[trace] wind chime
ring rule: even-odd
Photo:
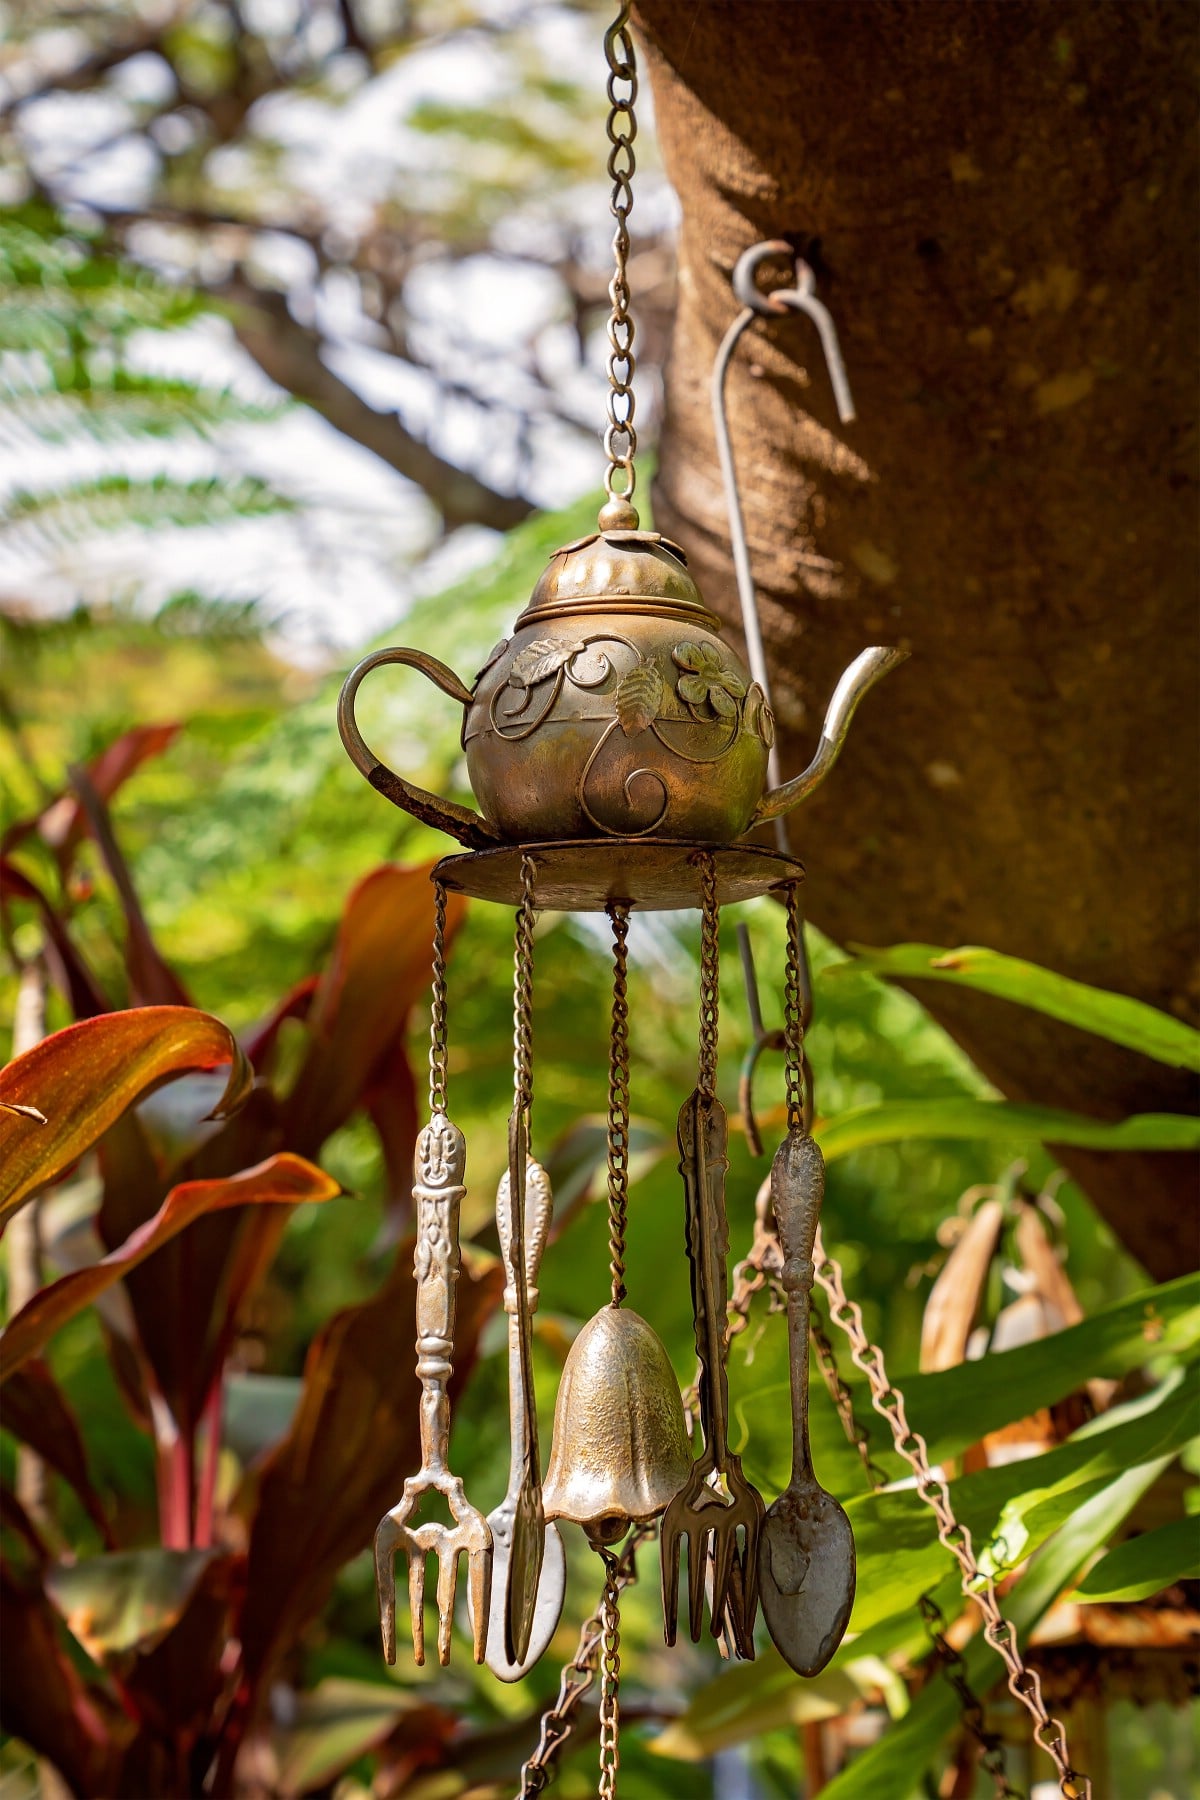
[[[610,286],[606,496],[595,533],[556,551],[519,620],[468,689],[448,667],[417,649],[387,648],[364,659],[347,678],[338,709],[345,748],[366,779],[393,803],[467,847],[436,865],[429,1119],[415,1150],[416,1308],[422,1466],[377,1530],[375,1555],[385,1657],[396,1660],[396,1553],[406,1555],[415,1660],[423,1662],[426,1557],[437,1559],[438,1659],[448,1663],[460,1556],[465,1554],[474,1654],[504,1680],[518,1680],[546,1650],[564,1603],[565,1563],[557,1519],[577,1522],[604,1561],[601,1794],[613,1793],[618,1755],[618,1544],[632,1528],[660,1518],[665,1639],[675,1642],[682,1552],[692,1638],[701,1637],[706,1591],[711,1629],[736,1656],[752,1657],[759,1598],[773,1642],[802,1676],[823,1668],[845,1632],[854,1593],[854,1543],[845,1511],[815,1480],[808,1449],[808,1311],[824,1169],[814,1138],[803,1042],[801,864],[790,855],[782,819],[832,768],[859,699],[905,653],[880,647],[865,651],[841,677],[811,766],[786,784],[777,779],[773,720],[724,415],[724,376],[739,336],[756,312],[800,308],[817,323],[844,416],[852,416],[831,325],[803,267],[795,291],[764,299],[753,285],[757,263],[787,245],[760,245],[739,263],[734,286],[746,305],[717,358],[715,406],[744,609],[750,671],[723,640],[676,544],[642,528],[635,508],[634,333],[626,274],[637,78],[626,4],[606,35],[615,270]],[[727,1444],[727,1115],[717,1096],[719,915],[721,905],[771,893],[784,900],[788,925],[784,991],[787,1132],[771,1166],[770,1195],[785,1261],[794,1436],[793,1479],[768,1508]],[[511,1474],[504,1501],[485,1519],[448,1464],[451,1378],[466,1144],[447,1112],[446,911],[448,891],[516,907],[514,1102],[508,1126],[508,1168],[496,1197],[509,1327]],[[533,928],[537,908],[607,914],[612,926],[613,981],[606,1131],[611,1298],[575,1339],[561,1374],[547,1474],[542,1478],[532,1374],[531,1323],[552,1203],[548,1179],[531,1152]],[[699,1364],[700,1455],[693,1458],[678,1384],[662,1341],[625,1300],[630,1098],[626,939],[635,909],[701,911],[698,1076],[677,1118],[684,1221]],[[367,673],[395,662],[417,668],[464,708],[462,742],[479,813],[419,789],[385,766],[362,739],[354,699]],[[424,1495],[442,1494],[453,1523],[414,1522]],[[776,820],[778,848],[765,848],[747,834]]]

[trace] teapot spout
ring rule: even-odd
[[[766,792],[753,817],[752,826],[775,819],[790,811],[817,788],[831,771],[840,753],[855,711],[868,690],[892,669],[907,659],[910,652],[894,647],[873,646],[863,651],[846,669],[839,680],[827,709],[817,750],[810,764],[799,776]]]

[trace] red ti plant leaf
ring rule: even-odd
[[[119,1247],[90,1268],[75,1271],[40,1290],[0,1333],[0,1382],[41,1350],[54,1332],[126,1273],[155,1252],[198,1217],[230,1207],[270,1204],[293,1205],[303,1201],[324,1201],[335,1197],[343,1191],[334,1179],[301,1158],[284,1153],[229,1179],[185,1183],[173,1189],[156,1215],[141,1226]]]
[[[0,1724],[40,1754],[50,1759],[75,1795],[117,1794],[130,1791],[119,1784],[122,1753],[135,1737],[136,1723],[100,1684],[86,1681],[65,1651],[59,1620],[40,1587],[17,1581],[9,1570],[0,1568],[0,1587],[5,1625],[5,1676],[0,1688]]]
[[[168,748],[182,728],[178,722],[134,727],[116,739],[86,766],[86,772],[91,786],[102,801],[108,801],[141,764]],[[53,852],[64,875],[68,872],[73,852],[88,829],[86,816],[75,794],[62,794],[48,805],[39,815],[19,821],[9,827],[0,843],[0,850],[6,851],[36,832]]]
[[[65,924],[41,889],[6,857],[0,856],[0,907],[7,917],[8,904],[13,901],[28,901],[38,908],[45,937],[45,955],[54,982],[67,999],[77,1020],[109,1012],[109,1002],[91,970],[70,937]]]
[[[305,1154],[315,1156],[326,1139],[362,1104],[386,1055],[397,1041],[403,1043],[410,1009],[431,979],[433,900],[429,879],[432,865],[409,867],[384,865],[361,880],[348,897],[329,964],[321,977],[309,1014],[310,1046],[284,1111],[285,1142]],[[448,903],[447,934],[451,938],[464,916],[465,901],[452,893]]]
[[[126,920],[125,961],[132,1001],[142,1005],[190,1005],[190,996],[161,956],[149,929],[128,868],[113,831],[107,807],[84,769],[72,768],[71,781],[93,837],[115,887]]]
[[[250,1482],[241,1504],[252,1513],[246,1599],[240,1624],[246,1669],[232,1741],[253,1717],[277,1659],[324,1604],[338,1569],[370,1543],[381,1515],[398,1500],[405,1479],[419,1467],[419,1386],[415,1373],[412,1303],[412,1240],[401,1246],[388,1281],[370,1301],[335,1316],[313,1343],[308,1356],[301,1402],[289,1433]],[[480,1331],[499,1303],[504,1279],[499,1265],[480,1273],[464,1258],[458,1296],[452,1399],[461,1389],[476,1359]]]
[[[7,1382],[0,1404],[0,1423],[68,1482],[82,1502],[108,1549],[114,1547],[110,1522],[90,1477],[84,1443],[76,1418],[44,1361],[32,1358]]]
[[[48,1121],[42,1125],[9,1110],[0,1110],[0,1222],[41,1187],[59,1178],[129,1107],[151,1089],[183,1071],[232,1065],[225,1092],[212,1117],[225,1116],[244,1100],[251,1074],[229,1029],[214,1017],[192,1008],[154,1007],[113,1013],[81,1021],[46,1038],[0,1071],[0,1103],[36,1108]]]

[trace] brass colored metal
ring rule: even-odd
[[[627,969],[628,906],[621,904],[608,908],[613,930],[614,963],[610,1042],[607,1130],[607,1190],[612,1307],[619,1307],[626,1297],[625,1274],[625,1243],[628,1196],[629,1127],[629,1071]]]
[[[608,425],[603,438],[608,465],[604,481],[610,507],[630,506],[636,483],[634,463],[637,441],[634,425],[634,324],[629,312],[630,295],[626,267],[630,244],[627,220],[633,204],[632,179],[635,171],[636,101],[638,82],[635,47],[629,29],[629,0],[621,0],[617,16],[605,35],[605,52],[609,70],[607,91],[610,107],[606,131],[611,146],[606,168],[613,185],[609,208],[616,223],[612,245],[615,270],[610,285]],[[618,491],[614,483],[618,468],[624,471],[624,487]]]
[[[776,727],[766,693],[720,636],[719,620],[705,607],[678,547],[654,533],[609,528],[555,552],[511,638],[498,644],[470,691],[435,658],[402,647],[375,652],[350,672],[339,705],[339,723],[347,750],[364,776],[394,803],[471,847],[574,839],[660,839],[721,845],[737,842],[752,825],[780,815],[814,790],[833,766],[858,701],[906,652],[879,648],[864,652],[842,678],[827,714],[817,754],[804,774],[764,794]],[[387,768],[361,737],[353,705],[364,675],[389,662],[414,666],[465,708],[462,737],[470,780],[483,815],[420,790]]]
[[[600,1714],[600,1744],[598,1800],[615,1800],[620,1757],[619,1742],[619,1683],[620,1675],[619,1588],[617,1580],[620,1559],[610,1548],[601,1550],[605,1567],[605,1582],[601,1605],[602,1637]]]
[[[719,904],[730,904],[771,893],[803,880],[803,866],[794,859],[751,844],[709,847],[661,840],[595,839],[499,848],[448,857],[438,864],[433,875],[450,890],[497,903],[517,902],[521,895],[521,855],[531,853],[537,859],[539,905],[550,911],[605,912],[614,904],[626,904],[631,911],[676,910],[700,906],[703,857],[712,855]]]
[[[402,1549],[407,1556],[414,1656],[418,1666],[424,1663],[424,1592],[426,1555],[432,1552],[438,1561],[439,1662],[448,1666],[459,1555],[467,1554],[476,1662],[483,1662],[490,1600],[492,1537],[484,1516],[466,1500],[462,1482],[447,1468],[450,1416],[448,1385],[451,1374],[457,1286],[461,1263],[458,1225],[464,1186],[466,1147],[462,1133],[442,1114],[436,1114],[418,1136],[413,1194],[416,1207],[417,1371],[422,1390],[420,1409],[421,1469],[405,1483],[401,1502],[382,1519],[375,1535],[375,1569],[385,1658],[390,1665],[396,1658],[395,1555]],[[454,1522],[451,1527],[433,1521],[414,1527],[409,1523],[421,1498],[430,1490],[444,1495]]]
[[[764,1616],[773,1641],[786,1662],[800,1675],[812,1677],[825,1667],[844,1635],[854,1600],[856,1563],[853,1533],[844,1508],[815,1480],[808,1437],[809,1298],[813,1281],[813,1248],[824,1186],[824,1163],[815,1142],[799,1124],[788,1133],[772,1165],[771,1197],[784,1258],[781,1280],[787,1297],[794,1460],[789,1485],[767,1510],[759,1543],[759,1576]]]
[[[660,1515],[687,1478],[691,1464],[679,1388],[664,1345],[646,1321],[630,1308],[605,1306],[577,1335],[566,1360],[557,1396],[551,1454],[542,1490],[546,1518],[566,1518],[581,1524],[595,1543],[617,1543],[631,1525]]]
[[[668,1508],[662,1525],[662,1573],[666,1643],[676,1642],[680,1544],[686,1546],[691,1637],[698,1642],[702,1631],[705,1574],[712,1565],[711,1630],[719,1635],[731,1598],[731,1576],[736,1565],[741,1577],[741,1607],[729,1621],[740,1656],[753,1656],[753,1622],[757,1607],[757,1540],[764,1507],[761,1496],[742,1474],[740,1459],[727,1449],[728,1391],[725,1363],[726,1258],[729,1240],[724,1205],[724,1178],[727,1166],[727,1119],[721,1102],[696,1090],[680,1111],[678,1137],[683,1174],[697,1351],[701,1365],[699,1392],[705,1446]]]
[[[531,1631],[523,1659],[512,1659],[508,1653],[509,1588],[508,1573],[514,1522],[528,1459],[527,1395],[522,1364],[512,1248],[511,1176],[506,1170],[497,1194],[497,1217],[503,1261],[509,1276],[503,1301],[509,1324],[510,1470],[505,1500],[487,1516],[493,1539],[492,1605],[488,1627],[486,1661],[492,1672],[507,1683],[520,1679],[543,1655],[557,1627],[565,1595],[565,1556],[561,1535],[552,1523],[545,1527],[543,1560],[537,1586]],[[529,1316],[536,1311],[538,1300],[537,1280],[552,1213],[553,1201],[549,1180],[540,1164],[530,1157],[525,1170],[525,1238],[524,1275]]]
[[[501,1225],[512,1305],[510,1339],[515,1337],[515,1354],[510,1355],[510,1381],[515,1363],[515,1383],[521,1400],[521,1469],[508,1522],[503,1646],[506,1662],[521,1666],[528,1656],[544,1553],[545,1532],[532,1361],[532,1328],[527,1285],[524,1210],[528,1190],[527,1169],[533,1090],[532,1007],[533,989],[534,859],[527,855],[522,860],[522,900],[516,916],[514,993],[514,1103],[509,1124],[509,1206]]]

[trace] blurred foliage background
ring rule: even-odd
[[[577,50],[598,35],[589,8],[441,6],[117,8],[60,18],[34,5],[7,8],[5,176],[10,204],[0,216],[2,831],[40,813],[82,766],[133,727],[178,722],[179,734],[114,796],[112,822],[157,947],[195,1003],[245,1035],[329,956],[349,890],[382,863],[425,863],[445,844],[382,803],[349,767],[332,724],[341,649],[402,636],[471,676],[522,605],[549,551],[589,528],[597,497],[587,493],[604,309],[601,84],[577,80]],[[1183,1294],[1156,1295],[1040,1141],[1015,1125],[1010,1136],[929,1135],[859,1147],[831,1162],[824,1230],[894,1371],[917,1369],[923,1307],[978,1191],[1047,1193],[1082,1312],[1118,1321],[1066,1358],[1072,1389],[1091,1376],[1120,1376],[1110,1466],[1060,1444],[1052,1475],[976,1473],[984,1544],[1003,1517],[1063,1559],[1056,1593],[1121,1532],[1190,1517],[1180,1454],[1190,1429],[1177,1387],[1197,1342]],[[624,1793],[736,1800],[814,1791],[812,1726],[848,1719],[839,1754],[871,1742],[891,1715],[898,1732],[887,1784],[868,1772],[836,1793],[937,1794],[955,1718],[920,1710],[927,1635],[911,1601],[932,1585],[949,1620],[963,1609],[928,1527],[871,1498],[822,1388],[813,1385],[817,1473],[854,1505],[861,1557],[858,1634],[821,1682],[800,1685],[765,1648],[755,1664],[724,1670],[711,1643],[663,1650],[652,1555],[626,1605]],[[242,1769],[240,1793],[434,1796],[508,1792],[598,1589],[595,1561],[573,1540],[567,1610],[550,1656],[516,1689],[470,1666],[461,1637],[451,1672],[381,1664],[367,1539],[289,1655],[268,1708],[274,1763]],[[331,1318],[384,1286],[408,1222],[368,1116],[356,1110],[320,1152],[344,1197],[294,1213],[229,1353],[219,1493],[233,1521],[240,1487],[293,1416],[310,1347]],[[595,1172],[608,1034],[608,946],[589,920],[546,916],[537,933],[537,1146],[555,1175],[558,1227],[543,1266],[535,1361],[545,1437],[566,1345],[606,1292],[606,1224]],[[693,1082],[698,951],[690,918],[634,919],[632,1037],[638,1160],[630,1227],[630,1300],[661,1332],[684,1386],[694,1358],[673,1143],[675,1109]],[[995,1098],[919,1004],[813,935],[817,1013],[808,1044],[825,1121],[885,1102]],[[451,961],[451,1100],[472,1152],[463,1231],[486,1262],[510,1090],[510,916],[473,907]],[[53,1338],[52,1375],[84,1428],[92,1477],[126,1545],[156,1542],[153,1446],[107,1356],[100,1315],[82,1312]],[[1176,1683],[1105,1682],[1103,1667],[1070,1714],[1073,1736],[1102,1793],[1183,1799],[1194,1754]],[[786,1480],[785,1329],[760,1300],[730,1359],[737,1446],[769,1496]],[[88,840],[60,894],[51,855],[35,837],[11,854],[55,899],[111,1004],[129,1003],[125,914],[109,866]],[[404,677],[365,690],[364,728],[393,763],[439,791],[464,791],[456,717]],[[492,1317],[455,1419],[455,1465],[484,1511],[501,1496],[508,1458],[503,1322]],[[770,1023],[777,1022],[783,915],[767,904],[729,911],[723,925],[722,1087],[731,1111],[749,1030],[733,928],[750,924]],[[938,1456],[959,1456],[976,1406],[988,1428],[1023,1417],[1058,1380],[1047,1348],[1007,1413],[965,1383],[917,1390],[912,1414]],[[649,414],[670,302],[669,205],[650,160],[636,284]],[[8,900],[0,1024],[16,1012],[19,968],[41,954],[42,915],[20,897]],[[748,1250],[761,1174],[737,1136],[729,1185],[733,1259]],[[54,1483],[51,1532],[68,1561],[104,1550],[76,1496]],[[2,1751],[5,1794],[55,1793],[46,1763],[15,1738]],[[997,1258],[978,1312],[991,1321],[1024,1290],[1010,1251]],[[1014,1708],[1000,1701],[995,1724],[1011,1739],[1016,1781],[1044,1780]],[[405,1732],[414,1701],[449,1717],[424,1765]],[[564,1797],[594,1791],[594,1743],[585,1735],[558,1777]],[[277,1081],[285,1091],[305,1052],[301,1023],[280,1027]],[[1072,1519],[1102,1502],[1111,1508],[1071,1560]],[[782,1078],[767,1064],[758,1104],[778,1127]],[[426,1030],[417,1006],[407,1047],[420,1084]],[[1170,1606],[1195,1607],[1194,1570],[1179,1568]],[[47,1030],[70,1022],[66,1000],[50,992]]]

